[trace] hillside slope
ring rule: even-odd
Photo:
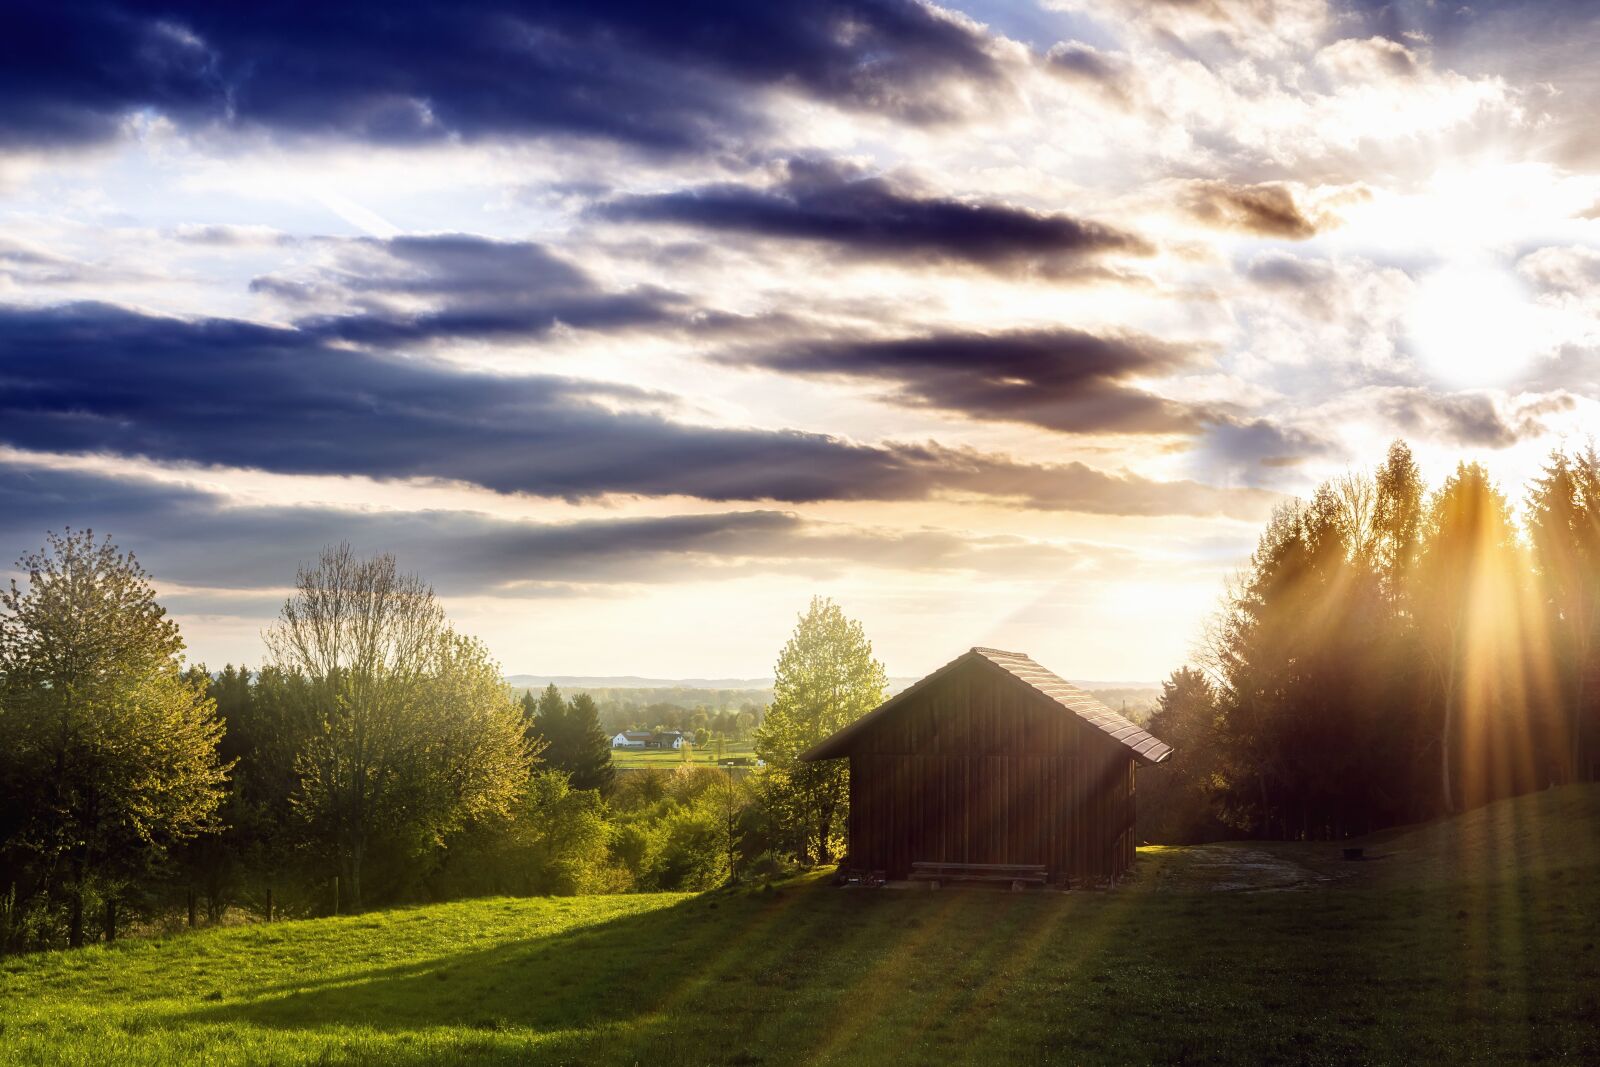
[[[1372,840],[1371,851],[1391,858],[1341,866],[1327,846],[1272,846],[1267,853],[1321,875],[1279,892],[1229,891],[1226,878],[1206,883],[1188,849],[1150,851],[1133,882],[1113,892],[1057,894],[832,890],[817,876],[765,891],[469,902],[352,917],[217,931],[0,962],[0,1062],[569,1063],[631,1064],[1227,1062],[1231,1063],[1504,1062],[1600,1058],[1600,869],[1600,788],[1564,789]]]

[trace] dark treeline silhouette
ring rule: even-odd
[[[1600,655],[1600,458],[1593,449],[1553,455],[1527,492],[1520,530],[1507,500],[1480,465],[1462,462],[1437,490],[1428,493],[1408,446],[1397,441],[1373,475],[1346,475],[1277,510],[1207,635],[1199,668],[1182,668],[1168,679],[1149,728],[1177,749],[1170,763],[1145,773],[1140,789],[1141,837],[1179,843],[1241,834],[1298,840],[1336,838],[1449,813],[1554,784],[1596,777],[1600,755],[1596,670]]]

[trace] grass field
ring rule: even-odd
[[[471,902],[363,916],[224,930],[0,961],[0,1063],[178,1062],[704,1064],[1225,1062],[1229,1063],[1596,1062],[1600,1047],[1600,787],[1572,787],[1497,805],[1449,823],[1368,840],[1369,863],[1343,863],[1335,846],[1255,845],[1145,851],[1134,880],[1113,892],[1037,893],[835,890],[820,875],[764,891]]]
[[[689,762],[699,765],[714,765],[718,759],[718,749],[715,741],[703,746],[698,746],[693,749],[687,761],[682,751],[669,749],[612,749],[613,764],[619,769],[634,769],[648,767],[667,769]],[[731,759],[737,757],[754,758],[753,743],[747,742],[723,742],[721,759]]]

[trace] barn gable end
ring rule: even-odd
[[[802,760],[850,759],[849,865],[903,879],[915,862],[1044,865],[1053,881],[1081,882],[1119,875],[1134,858],[1134,766],[1165,761],[1171,748],[1024,655],[976,647],[801,755]]]

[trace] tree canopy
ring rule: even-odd
[[[160,858],[170,846],[213,829],[228,770],[216,751],[223,730],[204,687],[181,674],[182,639],[156,598],[148,575],[131,555],[87,530],[50,535],[45,548],[18,561],[27,585],[12,584],[0,597],[0,777],[5,793],[4,851],[18,869],[69,899],[69,943],[82,944],[85,896],[96,892],[104,905],[107,936],[114,936],[116,899],[121,882]]]
[[[799,620],[796,629],[780,654],[775,670],[774,699],[756,736],[756,753],[766,764],[762,779],[763,797],[790,831],[796,851],[824,864],[834,857],[848,809],[848,769],[837,760],[806,763],[797,759],[804,750],[875,708],[887,696],[887,678],[883,665],[873,657],[871,645],[860,622],[848,618],[834,601],[816,596]]]

